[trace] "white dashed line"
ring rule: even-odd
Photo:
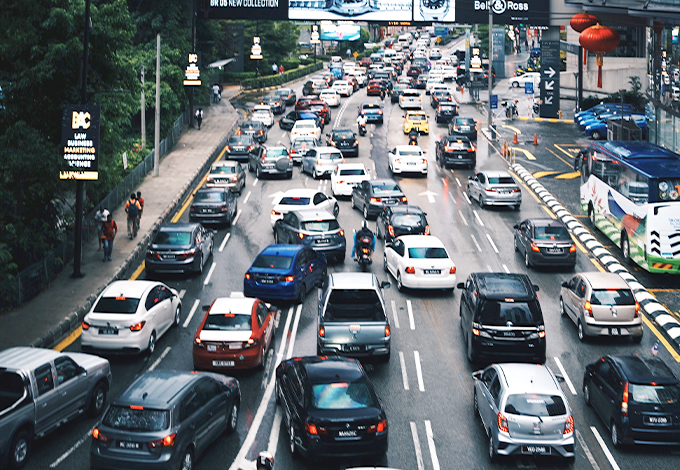
[[[440,467],[436,451],[432,429],[431,424],[429,420],[425,420],[426,434],[430,453],[432,462],[433,470],[440,470]]]
[[[482,250],[475,237],[473,234],[470,234],[471,237],[479,252],[482,252]]]
[[[239,209],[236,215],[232,221],[231,224],[232,226],[237,224],[237,222],[241,214],[242,210],[240,209]]]
[[[259,180],[257,177],[256,177],[253,182],[252,186],[255,187],[257,184]]]
[[[468,196],[466,191],[465,193],[464,190],[462,193],[465,199],[469,205],[471,205],[471,201]]]
[[[291,333],[288,352],[287,353],[286,359],[290,359],[292,356],[294,346],[296,337],[296,334],[300,318],[300,316],[303,304],[299,304],[297,308],[295,317]]]
[[[62,455],[52,463],[50,464],[50,468],[55,468],[62,462],[80,446],[86,441],[91,438],[92,432],[95,428],[93,426],[87,433]]]
[[[200,299],[196,299],[190,311],[189,316],[188,316],[183,324],[183,328],[187,328],[200,303]]]
[[[591,452],[586,443],[585,440],[579,430],[577,429],[575,432],[577,438],[593,469],[594,470],[600,470],[600,468]]]
[[[468,224],[462,212],[462,211],[459,210],[459,214],[465,226],[468,226]]]
[[[243,201],[244,204],[247,203],[251,195],[252,191],[249,191],[246,195]]]
[[[404,354],[402,351],[399,351],[399,358],[402,375],[404,390],[408,391],[409,390],[409,386],[408,381],[406,368]]]
[[[221,244],[219,248],[219,252],[222,252],[226,245],[230,237],[230,233],[227,233]]]
[[[391,303],[393,314],[395,327],[398,329],[400,328],[399,323],[396,307],[396,304],[394,300],[392,300]]]
[[[413,330],[415,329],[414,318],[411,300],[407,300],[407,308],[409,319],[410,329]]]
[[[452,193],[450,191],[448,194],[452,202],[455,204],[456,202]]]
[[[424,464],[419,439],[418,437],[416,423],[411,421],[410,424],[416,455],[417,463],[418,470],[424,470]]]
[[[419,391],[424,392],[425,391],[424,386],[422,371],[422,370],[419,353],[418,351],[414,351],[414,355],[416,368],[417,378],[419,386]]]
[[[603,453],[604,453],[613,469],[614,470],[620,470],[620,468],[616,462],[604,441],[595,427],[591,426],[590,428],[602,449]]]
[[[505,270],[505,272],[509,274],[510,272],[509,268],[504,264],[502,265],[504,270]]]
[[[496,254],[499,254],[499,250],[497,248],[490,235],[487,232],[486,236],[488,240]]]
[[[214,271],[217,263],[213,262],[209,271],[204,281],[204,286],[207,286]]]
[[[576,396],[577,392],[570,379],[568,376],[566,371],[562,365],[561,362],[558,357],[554,357],[554,359],[564,379],[572,394],[572,395]]]
[[[479,225],[483,227],[484,225],[483,221],[481,219],[478,214],[476,210],[473,209],[473,213]]]
[[[455,180],[458,186],[461,187],[462,187],[460,180],[459,181],[458,177],[455,177]]]
[[[148,369],[148,371],[153,371],[161,362],[170,351],[172,347],[168,346],[166,348],[160,356],[151,365]]]
[[[490,272],[494,272],[494,271],[490,265],[488,263],[487,266],[487,271]]]
[[[181,289],[178,294],[179,298],[182,299],[183,299],[183,298],[186,293],[186,289]]]

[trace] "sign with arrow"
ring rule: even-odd
[[[560,108],[560,72],[560,41],[546,40],[541,41],[541,71],[540,96],[542,103],[540,107],[540,116],[546,118],[558,118],[558,112]]]

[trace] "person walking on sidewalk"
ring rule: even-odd
[[[195,113],[195,117],[197,121],[198,129],[199,130],[201,129],[201,125],[203,118],[203,112],[202,108],[198,108]]]
[[[214,103],[219,103],[217,102],[221,101],[220,88],[219,84],[215,83],[212,88],[213,94]]]
[[[127,230],[129,238],[132,239],[136,237],[139,227],[139,217],[141,210],[140,206],[136,199],[136,194],[132,193],[129,200],[125,203],[125,211],[127,214]]]
[[[137,191],[136,198],[136,199],[140,206],[140,210],[139,217],[140,221],[143,214],[144,206],[144,200],[141,195],[141,191]]]
[[[107,210],[107,219],[102,225],[102,233],[100,237],[104,247],[104,254],[103,261],[111,261],[112,247],[113,241],[117,233],[117,226],[116,222],[112,220],[112,216]]]
[[[97,229],[99,244],[98,251],[101,251],[103,246],[102,237],[102,232],[103,224],[106,222],[109,211],[105,209],[100,205],[98,210],[94,216],[95,221],[97,224]]]

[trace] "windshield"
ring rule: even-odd
[[[226,313],[222,314],[209,314],[202,330],[221,331],[245,330],[249,331],[252,330],[252,319],[251,315]]]
[[[112,405],[105,415],[102,421],[103,425],[119,430],[138,432],[157,432],[167,429],[169,425],[169,411],[165,410],[156,410],[139,407],[128,407]]]
[[[331,292],[324,315],[325,321],[354,321],[358,319],[367,319],[371,321],[385,321],[385,314],[378,293],[372,289],[335,289]]]
[[[220,191],[221,192],[215,191],[207,191],[205,192],[199,192],[195,194],[195,202],[211,202],[220,203],[225,200],[225,193]]]
[[[680,400],[680,385],[676,384],[666,385],[648,385],[632,384],[629,384],[629,393],[633,402],[644,404],[661,404],[666,405],[677,404]]]
[[[538,240],[571,240],[568,231],[562,226],[536,226],[534,229],[534,238]]]
[[[191,232],[187,231],[162,231],[157,234],[153,244],[161,245],[165,245],[182,246],[191,245]]]
[[[632,291],[628,289],[597,289],[592,292],[590,301],[592,305],[635,305],[635,300]]]
[[[484,300],[479,315],[481,323],[487,326],[512,326],[519,327],[536,326],[543,323],[543,319],[541,311],[537,301],[523,302],[506,302],[494,300]]]
[[[128,314],[135,314],[140,300],[139,298],[133,298],[122,296],[116,297],[102,297],[97,303],[94,309],[94,313],[105,313]]]
[[[252,266],[256,268],[286,269],[288,269],[292,266],[293,257],[288,256],[266,255],[259,255],[254,261]]]
[[[376,407],[375,399],[367,382],[363,378],[353,382],[339,382],[327,384],[320,384],[312,385],[311,393],[312,397],[312,407],[323,410],[330,410],[355,409],[372,407]]]
[[[279,202],[279,204],[286,205],[300,206],[304,206],[309,205],[310,201],[310,197],[283,197]]]
[[[297,129],[298,128],[312,128],[316,127],[315,123],[310,120],[300,120],[302,121],[297,121],[295,125]]]
[[[415,259],[448,259],[447,253],[445,249],[440,247],[420,247],[418,248],[409,248],[408,250],[410,258]]]
[[[532,394],[516,394],[508,396],[505,407],[505,413],[516,415],[533,416],[543,417],[548,416],[559,416],[567,414],[566,407],[562,397],[556,395]]]
[[[463,150],[467,149],[471,147],[471,144],[468,142],[460,140],[447,140],[446,146],[448,149],[459,150]]]
[[[281,149],[270,149],[266,151],[266,157],[269,158],[284,156],[288,156],[288,150],[284,148],[279,148]]]

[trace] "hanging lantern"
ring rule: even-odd
[[[599,22],[599,18],[586,12],[582,12],[584,13],[579,13],[573,16],[570,21],[570,25],[573,30],[579,33],[583,32],[585,29],[598,23]]]
[[[598,68],[598,78],[597,87],[602,89],[602,76],[603,54],[614,50],[619,44],[620,40],[617,32],[609,27],[603,26],[599,23],[584,30],[579,37],[579,43],[587,50],[596,53],[596,61]]]

